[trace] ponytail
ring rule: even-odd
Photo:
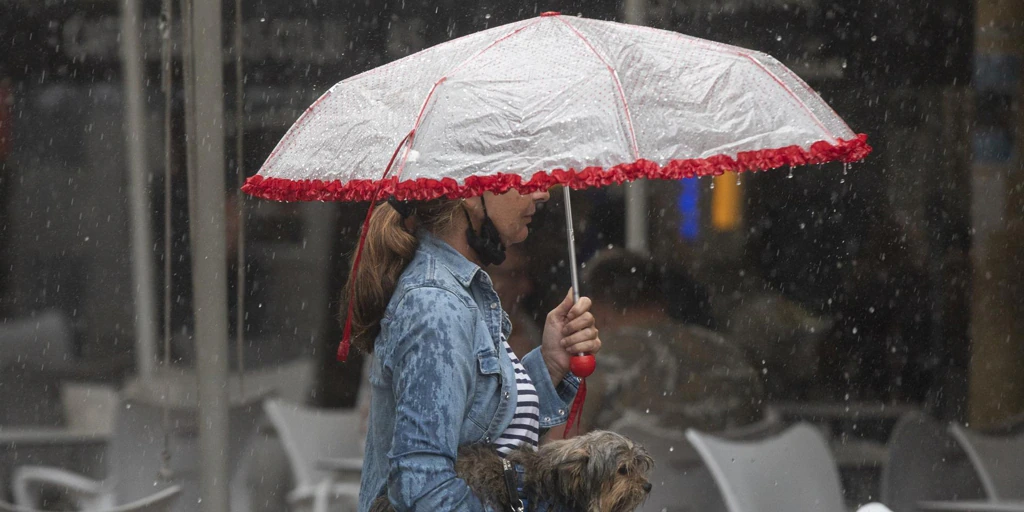
[[[369,353],[373,351],[374,342],[380,331],[380,322],[402,273],[414,257],[420,241],[405,228],[406,221],[389,203],[385,202],[378,205],[371,216],[359,268],[350,272],[344,291],[344,298],[354,297],[351,320],[353,341],[357,349]],[[445,199],[439,199],[416,204],[415,224],[437,234],[445,233],[453,224],[454,214],[462,201]],[[343,323],[347,305],[343,302],[341,311]]]

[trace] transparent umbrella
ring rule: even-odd
[[[836,161],[854,162],[871,152],[864,134],[856,134],[808,85],[775,59],[763,53],[651,28],[549,13],[458,38],[339,82],[321,96],[292,126],[255,176],[248,179],[243,189],[254,196],[281,201],[372,201],[392,196],[399,200],[469,197],[515,189],[525,194],[560,184],[567,189],[614,184],[642,178],[672,179]],[[578,290],[570,218],[568,222],[573,289]],[[343,361],[348,352],[347,334],[338,351]],[[586,374],[585,360],[580,357],[575,368]]]

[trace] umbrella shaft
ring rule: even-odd
[[[566,232],[568,244],[570,273],[573,297],[574,303],[579,301],[580,297],[577,266],[571,206],[570,191],[568,186],[563,185],[562,188],[564,196],[564,202],[566,222]]]

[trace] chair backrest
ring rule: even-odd
[[[119,506],[109,510],[108,512],[169,512],[181,493],[181,487],[175,485],[162,490],[149,496],[130,503]]]
[[[274,399],[264,401],[264,410],[268,418],[273,425],[285,449],[293,474],[296,486],[314,485],[330,477],[330,473],[318,467],[318,460],[333,458],[361,458],[363,437],[360,426],[361,418],[358,409],[319,409]]]
[[[1001,437],[985,435],[970,430],[954,423],[950,425],[950,432],[967,454],[979,476],[988,498],[995,500],[1017,500],[1024,499],[1024,434]]]
[[[838,472],[824,438],[814,427],[804,423],[799,423],[776,436],[756,441],[729,441],[689,429],[686,435],[708,467],[724,498],[727,508],[731,512],[845,512],[846,508],[843,499]]]
[[[715,485],[710,472],[682,430],[663,427],[650,417],[637,414],[628,409],[620,418],[610,425],[608,429],[619,433],[643,445],[655,460],[655,465],[650,478],[653,487],[649,497],[638,510],[671,512],[680,511],[725,512],[726,508],[720,491]],[[720,437],[733,440],[759,439],[778,433],[784,429],[780,414],[774,409],[766,408],[763,417],[757,422],[714,433]]]
[[[61,383],[61,401],[67,428],[75,432],[103,434],[113,434],[119,399],[117,391],[113,386],[102,384],[95,384],[75,382]]]
[[[961,500],[979,498],[983,496],[981,484],[965,453],[940,422],[920,412],[910,412],[901,416],[892,430],[887,444],[888,458],[883,466],[880,481],[880,501],[896,512],[918,512],[917,502],[927,500]]]
[[[178,486],[171,486],[134,502],[108,509],[94,511],[97,512],[169,512],[172,506],[178,498],[182,489]],[[20,506],[0,501],[0,512],[42,512],[35,509]]]

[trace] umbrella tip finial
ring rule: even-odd
[[[557,16],[561,15],[561,13],[557,11],[547,11],[540,14],[541,17]]]

